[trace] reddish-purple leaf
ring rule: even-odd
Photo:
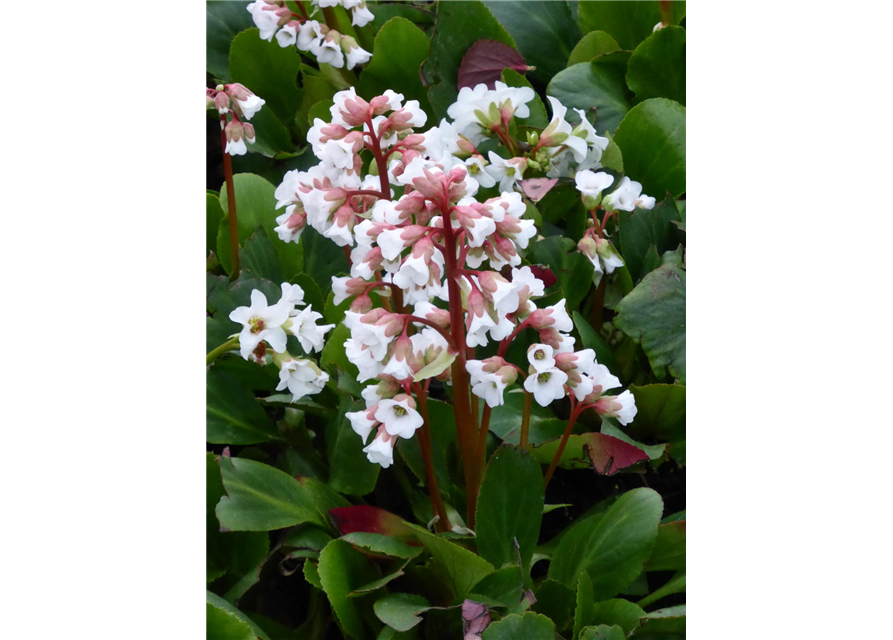
[[[333,508],[329,512],[331,519],[342,535],[355,532],[377,533],[398,538],[406,538],[414,540],[411,529],[398,516],[380,508],[366,505]]]
[[[529,69],[520,53],[515,49],[503,43],[492,40],[479,40],[472,45],[463,58],[458,73],[458,88],[473,87],[482,83],[487,85],[491,89],[495,89],[495,82],[501,79],[502,71],[506,68],[510,68],[520,73],[524,73]]]
[[[540,200],[554,187],[558,180],[545,178],[534,178],[523,180],[519,182],[525,194],[529,198],[535,202]]]
[[[530,268],[535,277],[543,281],[545,288],[548,288],[557,283],[557,275],[550,269],[543,265],[530,265]]]
[[[645,460],[649,459],[647,454],[642,450],[615,437],[600,433],[588,433],[584,435],[588,441],[583,445],[584,452],[588,455],[596,472],[603,475],[612,475],[623,469]]]
[[[491,622],[488,606],[466,599],[462,605],[463,633],[463,640],[480,640],[483,632]]]

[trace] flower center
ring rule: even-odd
[[[541,350],[539,350],[534,352],[534,359],[539,360],[543,360],[545,357],[545,353]]]
[[[251,333],[257,334],[264,330],[265,326],[264,320],[259,317],[253,317],[249,320],[249,324],[251,328]]]
[[[541,383],[547,383],[550,379],[552,374],[548,372],[544,372],[539,374],[538,378]]]
[[[394,407],[394,412],[396,416],[400,417],[405,416],[407,412],[405,408],[399,405]]]

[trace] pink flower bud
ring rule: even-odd
[[[230,97],[226,93],[221,91],[215,96],[214,101],[215,106],[217,110],[220,114],[224,114],[229,111],[230,103]]]
[[[371,298],[367,295],[363,294],[354,299],[350,306],[350,310],[355,313],[367,313],[371,310],[373,306]]]
[[[255,135],[255,130],[253,126],[249,123],[242,123],[243,131],[246,141],[253,144],[256,140]]]

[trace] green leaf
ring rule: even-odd
[[[515,43],[511,36],[499,23],[485,6],[477,0],[462,2],[445,2],[439,5],[436,23],[431,42],[430,58],[425,64],[425,69],[433,69],[439,81],[428,88],[428,95],[436,120],[446,117],[447,108],[455,101],[458,95],[457,83],[459,66],[465,54],[475,42],[481,39],[494,40],[514,47]]]
[[[256,400],[253,392],[244,386],[239,380],[229,373],[213,365],[207,372],[206,403],[206,419],[207,441],[216,444],[254,444],[277,439],[281,439],[273,423]]]
[[[547,578],[539,586],[536,592],[537,602],[532,605],[533,611],[546,615],[554,621],[558,629],[562,630],[569,625],[574,609],[574,592],[562,583]]]
[[[675,26],[669,26],[655,32],[644,40],[634,51],[629,61],[627,76],[628,85],[636,94],[638,100],[658,97],[667,98],[685,105],[685,55],[686,29]]]
[[[520,444],[520,428],[523,412],[523,393],[507,392],[504,404],[494,408],[491,413],[490,432],[508,444]],[[557,438],[563,431],[567,421],[557,421],[550,411],[534,402],[531,408],[531,412],[528,437],[531,445],[536,446],[546,441]]]
[[[636,399],[637,413],[635,421],[625,428],[634,436],[640,438],[649,437],[672,442],[685,440],[686,387],[682,385],[653,384],[641,386],[630,385],[630,390]]]
[[[480,490],[476,515],[476,542],[479,554],[496,568],[509,564],[517,564],[519,551],[523,569],[529,572],[531,559],[538,539],[544,501],[541,465],[526,451],[514,446],[503,445],[490,458]],[[516,550],[516,540],[520,551]]]
[[[314,229],[308,226],[303,231],[301,237],[301,245],[304,249],[304,262],[303,271],[317,282],[323,295],[327,295],[331,288],[331,282],[332,276],[342,273],[348,273],[350,268],[342,248],[329,239],[322,236]]]
[[[467,598],[492,606],[503,606],[508,608],[510,613],[520,606],[523,584],[523,579],[521,568],[516,565],[504,567],[486,576],[472,588]]]
[[[626,636],[623,630],[618,626],[600,625],[596,627],[588,627],[584,629],[579,637],[582,640],[625,640]]]
[[[672,221],[678,220],[678,212],[673,198],[666,198],[652,209],[637,209],[633,212],[621,212],[619,221],[620,237],[620,250],[625,264],[635,282],[641,280],[651,269],[646,269],[646,255],[652,247],[655,254],[660,254],[678,247],[678,231]]]
[[[432,534],[425,529],[416,525],[407,524],[415,537],[426,549],[431,555],[439,570],[447,580],[455,600],[461,600],[468,593],[471,588],[487,575],[494,571],[493,566],[487,561],[463,547],[445,538]]]
[[[215,0],[206,2],[206,46],[207,58],[206,65],[207,71],[222,80],[229,80],[229,55],[231,42],[238,33],[253,26],[253,21],[251,15],[246,9],[249,2],[224,0]]]
[[[574,65],[555,75],[549,83],[547,90],[547,95],[554,97],[569,109],[574,108],[580,109],[589,114],[595,110],[595,128],[602,136],[606,131],[613,133],[632,107],[632,94],[626,86],[624,67],[596,57],[593,61]]]
[[[661,200],[668,193],[675,198],[685,193],[686,121],[686,109],[681,104],[664,98],[653,98],[642,102],[629,111],[623,119],[614,138],[621,150],[626,174],[643,185],[643,192]]]
[[[665,454],[668,444],[646,445],[635,440],[625,433],[615,419],[606,417],[602,417],[601,433],[616,438],[641,450],[646,454],[649,460],[657,460]]]
[[[428,406],[430,426],[433,441],[438,444],[433,449],[434,465],[440,487],[445,492],[449,486],[450,480],[447,463],[447,452],[456,441],[455,415],[452,406],[444,402],[428,399]],[[417,438],[400,441],[397,449],[400,455],[421,482],[426,483],[427,479],[424,462]]]
[[[373,553],[404,559],[412,559],[422,554],[422,547],[409,545],[395,538],[383,534],[364,532],[355,532],[344,535],[341,539],[354,546],[363,548]]]
[[[686,521],[682,520],[659,525],[657,540],[653,551],[645,567],[647,571],[682,570],[686,569]]]
[[[590,348],[595,351],[597,362],[604,365],[616,376],[621,377],[621,371],[614,354],[613,350],[607,342],[587,321],[578,311],[573,311],[573,318],[574,324],[580,336],[583,348]]]
[[[340,626],[349,635],[355,638],[365,638],[361,606],[357,600],[348,596],[355,588],[376,579],[376,573],[363,554],[355,550],[345,541],[334,539],[320,553],[318,568],[320,582],[336,615]]]
[[[640,488],[626,493],[601,517],[591,526],[573,528],[559,543],[549,568],[549,577],[569,585],[575,585],[582,572],[587,571],[592,579],[595,602],[611,598],[631,583],[640,573],[654,546],[663,505],[661,497],[652,489]]]
[[[583,628],[590,624],[590,613],[592,605],[594,601],[593,594],[593,585],[588,573],[584,571],[580,574],[578,578],[576,594],[573,630],[573,637],[578,638]]]
[[[485,5],[499,22],[508,30],[528,65],[536,67],[530,74],[540,82],[546,84],[552,76],[563,70],[574,44],[581,36],[579,29],[572,16],[567,1],[548,1],[506,2],[499,0],[484,0]]]
[[[656,375],[661,376],[665,368],[684,385],[685,379],[685,270],[673,265],[664,265],[647,275],[635,289],[623,299],[616,309],[615,326],[641,344]]]
[[[634,629],[630,636],[639,640],[684,640],[686,629],[686,609],[685,604],[658,610],[644,615],[639,621],[639,626]]]
[[[324,590],[320,578],[317,564],[309,559],[306,559],[303,566],[303,573],[308,583],[320,590]]]
[[[648,453],[635,446],[611,435],[593,432],[580,434],[571,434],[559,461],[559,467],[570,469],[594,468],[598,474],[612,475],[639,462],[649,459]],[[537,460],[544,464],[550,463],[556,453],[561,440],[557,438],[532,448],[532,453]]]
[[[206,608],[206,626],[207,632],[206,637],[230,640],[256,640],[256,636],[252,630],[251,626],[241,620],[233,614],[207,603]]]
[[[605,133],[609,141],[600,161],[605,168],[615,171],[619,173],[623,173],[624,169],[622,153],[609,131]]]
[[[212,592],[206,591],[206,599],[208,607],[227,613],[236,618],[249,627],[252,633],[251,640],[255,640],[255,636],[261,640],[270,640],[266,633],[247,616],[227,601]],[[230,636],[224,635],[212,635],[209,633],[208,638],[225,638],[229,640]],[[222,617],[219,613],[215,612],[218,623]],[[240,638],[240,635],[233,636],[234,640]],[[241,629],[241,627],[236,627],[236,629]]]
[[[212,193],[206,193],[206,242],[207,246],[206,251],[216,251],[218,227],[224,216],[223,210],[220,205],[219,196]]]
[[[350,495],[365,495],[373,490],[381,467],[368,461],[366,455],[362,450],[365,445],[361,437],[353,431],[346,416],[346,412],[362,410],[366,405],[360,401],[356,402],[347,394],[341,394],[338,414],[335,420],[330,421],[325,430],[326,446],[330,472],[328,485],[336,491]]]
[[[276,251],[283,273],[291,275],[300,271],[303,260],[302,255],[302,247],[294,243],[280,242],[274,229],[277,225],[275,219],[278,214],[275,208],[275,187],[262,177],[248,173],[234,175],[234,188],[236,195],[238,236],[242,246],[258,227],[262,226]],[[231,259],[229,243],[228,216],[221,220],[218,232],[217,253],[221,265],[228,274],[231,270]],[[221,205],[226,216],[229,212],[228,194],[225,184],[221,189]],[[276,300],[268,300],[271,304]]]
[[[241,252],[242,270],[240,277],[249,278],[264,278],[274,282],[283,282],[286,278],[281,269],[275,247],[263,227],[258,227],[252,235],[247,239]]]
[[[304,523],[311,523],[326,527],[330,524],[323,520],[302,484],[287,474],[269,465],[247,459],[221,456],[219,460],[224,486],[228,495],[222,498],[215,511],[222,527],[235,531],[268,531]]]
[[[588,62],[600,55],[620,50],[622,48],[611,35],[603,31],[591,31],[584,36],[577,44],[572,51],[567,61],[567,66],[569,67],[582,62]]]
[[[639,618],[645,614],[644,610],[638,605],[623,599],[612,599],[594,603],[590,608],[588,620],[590,625],[618,625],[627,634],[634,628]]]
[[[418,100],[423,109],[429,111],[427,92],[421,81],[420,68],[429,55],[430,41],[427,35],[413,23],[402,17],[394,17],[386,22],[376,36],[371,61],[362,71],[357,88],[358,93],[368,100],[384,93],[388,88],[404,95],[405,100]]]
[[[582,254],[577,251],[574,241],[569,238],[558,236],[550,236],[535,243],[531,249],[528,257],[532,262],[545,264],[555,272],[562,291],[566,300],[566,309],[571,310],[577,308],[591,288],[594,269],[592,263]]]
[[[545,128],[549,122],[549,118],[544,104],[538,94],[534,91],[534,98],[527,105],[531,114],[527,118],[519,119],[519,122],[527,126],[537,128]],[[527,87],[533,89],[527,78],[511,68],[507,68],[502,71],[502,80],[508,87]]]
[[[641,599],[638,604],[643,607],[649,606],[655,602],[669,595],[686,592],[686,573],[684,569],[679,571],[665,584],[651,593],[646,597]]]
[[[555,630],[554,623],[548,617],[532,612],[527,612],[522,615],[509,615],[487,627],[482,636],[482,640],[541,640],[555,640]]]
[[[598,29],[609,33],[626,50],[633,50],[643,40],[652,34],[654,26],[661,21],[660,2],[650,0],[633,2],[597,2],[587,1],[579,3],[579,18],[581,29],[585,33]]]
[[[457,354],[444,349],[436,359],[418,371],[413,378],[413,382],[417,382],[438,376],[451,366],[453,362],[456,358]]]
[[[242,84],[265,101],[264,109],[269,109],[286,125],[292,122],[301,102],[301,92],[296,83],[301,66],[300,54],[295,47],[280,47],[276,41],[270,42],[260,39],[258,28],[251,28],[239,34],[233,39],[230,51],[230,72],[234,80]]]
[[[408,631],[421,623],[423,619],[418,615],[432,608],[427,600],[419,595],[403,593],[396,593],[384,597],[376,601],[373,606],[375,614],[383,623],[398,631],[404,632]]]

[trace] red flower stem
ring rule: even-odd
[[[524,393],[524,399],[522,421],[520,439],[520,445],[522,449],[527,449],[528,439],[530,418],[532,406],[532,394],[526,391]]]
[[[427,406],[427,390],[417,383],[414,386],[420,413],[423,418],[423,425],[418,434],[420,448],[424,462],[429,494],[433,511],[440,518],[435,525],[438,532],[451,531],[451,526],[439,488],[434,465],[432,441],[429,424],[429,416]]]
[[[375,131],[371,116],[366,119],[365,125],[368,125],[372,147],[372,152],[375,159],[378,171],[381,189],[381,194],[388,194],[381,196],[385,199],[390,199],[390,186],[388,178],[387,162],[382,152],[379,138],[375,135]]]
[[[404,313],[403,316],[408,322],[414,322],[426,325],[438,331],[441,335],[446,340],[450,350],[453,351],[458,351],[455,346],[454,337],[444,329],[438,325],[424,318]]]
[[[481,453],[483,462],[487,461],[483,459],[486,455],[486,444],[489,431],[489,426],[491,415],[491,407],[485,403],[481,418],[481,424],[478,436],[478,448]]]
[[[590,405],[580,405],[574,406],[574,397],[571,396],[572,411],[568,423],[557,450],[544,477],[544,489],[547,487],[555,470],[558,465],[565,448],[573,427],[580,413]]]
[[[482,476],[481,456],[478,450],[471,413],[469,398],[469,386],[466,369],[464,320],[459,281],[460,274],[457,262],[456,239],[452,226],[448,202],[444,198],[439,204],[443,219],[445,254],[445,266],[450,302],[450,328],[454,345],[458,349],[458,354],[452,365],[452,381],[455,419],[457,431],[457,438],[462,456],[466,487],[468,526],[473,529],[474,524],[477,496]]]
[[[236,201],[231,156],[226,151],[227,140],[225,131],[226,121],[226,115],[221,113],[221,139],[223,154],[223,162],[227,194],[228,223],[231,257],[231,270],[230,279],[234,281],[238,278],[240,270],[240,252],[237,221]]]

